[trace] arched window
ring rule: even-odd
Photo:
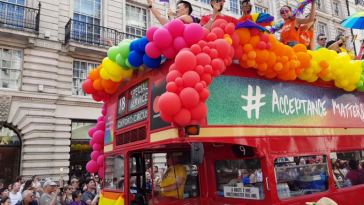
[[[3,180],[6,188],[10,184],[14,182],[16,178],[19,174],[20,169],[21,147],[21,139],[19,135],[16,131],[9,127],[4,126],[0,126],[0,180]]]

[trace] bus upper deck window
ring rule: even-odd
[[[259,159],[240,159],[238,160],[219,160],[215,162],[215,168],[217,188],[218,195],[222,197],[229,198],[236,198],[258,200],[262,200],[265,198],[263,180],[263,176]]]
[[[275,167],[275,171],[277,184],[277,189],[279,198],[282,199],[294,197],[311,194],[319,193],[328,190],[329,186],[328,179],[328,170],[327,157],[324,155],[314,155],[310,156],[288,157],[277,158],[274,163]]]
[[[105,174],[104,172],[105,178],[105,189],[114,190],[119,190],[123,191],[124,189],[124,155],[120,154],[122,155],[114,156],[109,156],[105,157]]]

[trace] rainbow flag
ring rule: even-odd
[[[125,198],[123,193],[118,193],[108,192],[102,191],[101,196],[99,201],[99,205],[124,205],[125,203]]]
[[[354,35],[352,39],[352,43],[354,43],[357,38],[358,35]]]

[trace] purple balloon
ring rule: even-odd
[[[104,155],[100,155],[97,159],[97,164],[98,162],[99,166],[103,166],[104,160]]]
[[[94,133],[93,137],[94,143],[97,143],[103,145],[104,143],[104,135],[105,135],[104,131],[100,130],[98,130]]]
[[[98,173],[99,177],[104,178],[104,167],[99,167]]]
[[[92,128],[90,128],[88,132],[88,134],[92,139],[93,135],[97,129],[94,127]]]
[[[95,143],[93,146],[93,150],[96,151],[101,151],[103,149],[103,145],[98,143]]]
[[[93,151],[91,154],[91,159],[95,161],[97,161],[98,157],[102,154],[98,151]]]
[[[99,170],[99,166],[96,161],[95,161],[91,160],[93,161],[88,162],[86,166],[86,170],[90,173],[95,173]]]
[[[100,130],[105,131],[105,122],[103,121],[99,121],[101,122],[98,122],[96,126],[96,130]]]
[[[104,121],[104,116],[100,116],[99,118],[98,116],[97,122]]]

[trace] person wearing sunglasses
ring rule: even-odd
[[[192,11],[193,11],[192,6],[189,2],[185,1],[182,0],[177,3],[176,12],[177,19],[180,19],[184,24],[197,23],[197,19],[195,17],[191,15]],[[153,14],[160,23],[163,26],[169,22],[168,18],[161,14],[157,8],[153,6],[153,1],[151,0],[147,0],[149,9],[151,10]],[[169,9],[168,11],[168,15],[172,21],[173,18],[174,19],[173,13],[171,9]]]
[[[246,16],[251,14],[252,9],[252,5],[250,1],[251,0],[243,0],[241,7],[241,10],[243,13],[242,17]]]
[[[224,15],[221,13],[223,9],[225,1],[226,0],[211,0],[211,6],[213,9],[213,13],[209,15],[205,15],[201,17],[200,25],[209,30],[211,30],[211,27],[214,21],[219,19],[223,19],[229,23],[234,23],[235,27],[239,22],[238,19],[235,18],[230,16]]]
[[[304,44],[309,50],[316,51],[316,44],[314,36],[315,26],[315,24],[316,18],[315,21],[311,22],[307,24],[301,25],[299,36],[299,42],[300,44]],[[308,18],[310,15],[310,13],[306,15],[305,18]]]
[[[327,43],[327,39],[326,35],[321,33],[321,34],[318,35],[316,41],[317,39],[317,44],[318,42],[319,46],[317,46],[316,50],[318,50],[322,48],[325,48]]]
[[[346,47],[346,43],[348,40],[350,36],[345,36],[341,34],[339,34],[335,39],[335,43],[331,44],[328,49],[330,50],[334,50],[338,52],[339,53],[347,53],[350,57],[351,60],[355,60],[356,56],[355,55],[352,51],[352,49],[347,49]]]
[[[299,44],[299,38],[300,28],[302,24],[308,24],[314,21],[315,19],[316,11],[315,13],[316,8],[316,4],[314,2],[311,7],[311,9],[310,14],[308,18],[302,18],[294,17],[292,12],[292,8],[290,6],[286,5],[282,7],[281,6],[280,13],[281,17],[284,21],[284,23],[281,34],[281,42],[286,45],[293,47],[298,44]]]

